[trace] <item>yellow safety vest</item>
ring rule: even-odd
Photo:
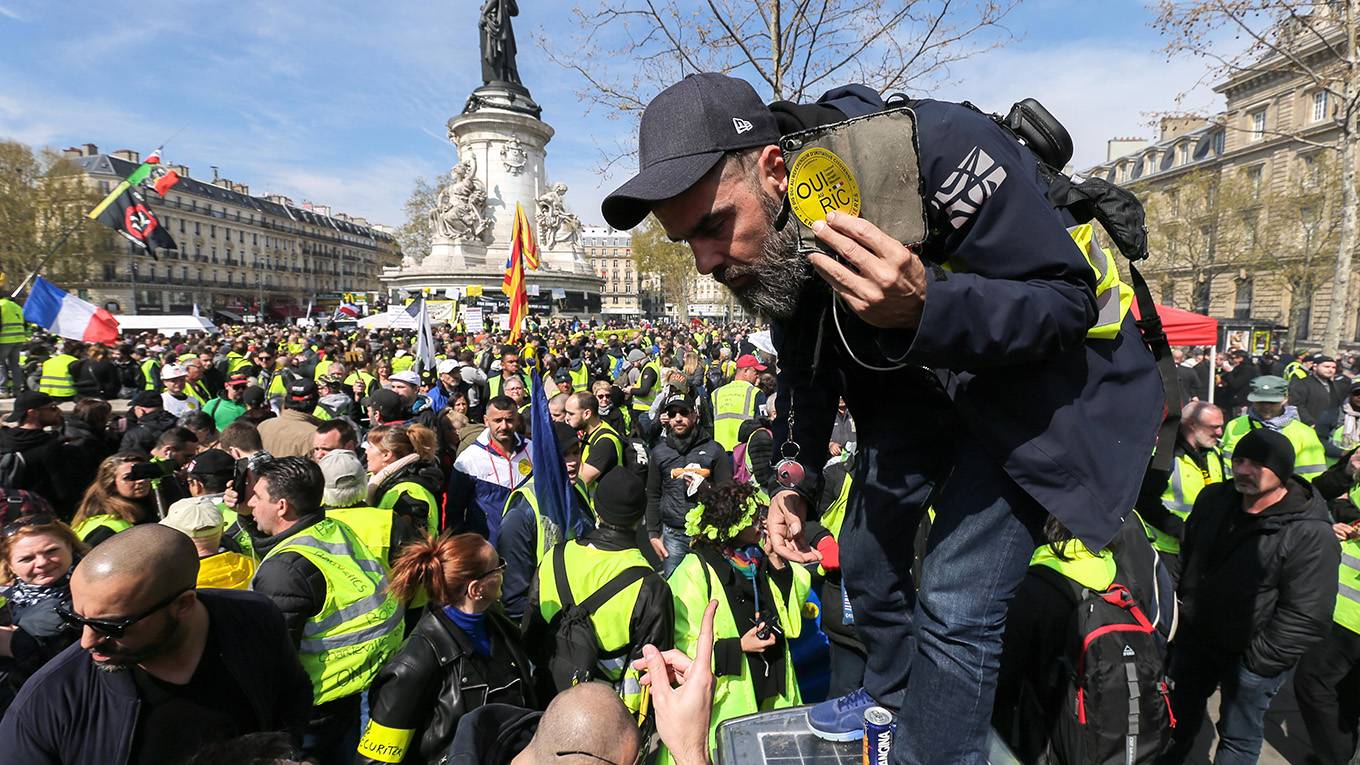
[[[398,500],[403,496],[409,495],[425,504],[428,508],[427,517],[427,531],[432,537],[439,533],[440,512],[439,506],[435,496],[425,487],[415,481],[404,481],[395,485],[385,493],[378,504],[378,508],[390,510],[394,508]]]
[[[522,497],[530,507],[533,513],[535,522],[535,542],[534,546],[535,564],[540,563],[555,545],[568,539],[570,531],[564,533],[558,524],[540,512],[538,500],[534,488],[534,482],[532,477],[509,494],[502,510],[502,518],[508,513],[516,497]]]
[[[1284,376],[1286,380],[1292,381],[1306,378],[1309,373],[1300,361],[1292,361],[1284,367]]]
[[[236,511],[226,506],[225,503],[219,502],[218,506],[223,516],[225,528],[224,536],[233,539],[244,554],[257,561],[259,557],[253,546],[253,541],[249,533],[240,523],[239,516]]]
[[[1334,611],[1334,622],[1354,632],[1360,633],[1360,540],[1348,540],[1341,545],[1341,557],[1337,598]]]
[[[391,364],[392,373],[397,373],[411,369],[414,365],[415,361],[413,356],[407,355],[393,357]]]
[[[107,514],[101,514],[89,517],[80,523],[73,526],[72,531],[83,541],[92,533],[99,528],[111,528],[115,534],[132,528],[133,524],[116,516]]]
[[[153,373],[157,366],[157,360],[153,358],[144,360],[140,366],[144,379],[144,390],[154,391],[158,389]]]
[[[1134,296],[1132,287],[1122,281],[1114,260],[1106,249],[1100,246],[1093,224],[1088,223],[1069,228],[1069,233],[1078,246],[1095,275],[1096,283],[1096,300],[1098,314],[1094,325],[1087,331],[1087,338],[1108,340],[1117,337],[1124,318],[1129,312]]]
[[[363,506],[342,508],[325,508],[325,513],[328,518],[344,523],[374,556],[386,566],[390,565],[391,534],[395,516],[392,510]]]
[[[638,712],[641,699],[640,673],[631,667],[628,654],[632,614],[645,579],[640,579],[625,587],[590,616],[597,638],[599,650],[599,670],[606,679],[615,685],[625,703],[631,711]],[[564,542],[563,563],[573,602],[579,604],[627,569],[638,567],[651,568],[639,550],[606,551],[593,548],[576,541]],[[562,608],[562,599],[557,587],[555,556],[544,554],[538,569],[540,612],[545,622],[549,622]]]
[[[74,357],[64,353],[53,356],[42,364],[38,391],[57,398],[74,398],[76,391],[70,372],[70,366],[78,360]]]
[[[313,380],[318,380],[327,373],[329,369],[332,365],[333,361],[329,359],[321,359],[317,364],[314,370]]]
[[[21,308],[14,300],[7,298],[0,298],[0,344],[15,344],[27,342],[29,335]]]
[[[1325,471],[1327,467],[1325,451],[1315,431],[1310,427],[1298,420],[1292,420],[1278,431],[1291,442],[1295,451],[1294,473],[1310,481]],[[1253,428],[1265,427],[1257,421],[1251,420],[1249,415],[1242,415],[1228,422],[1225,429],[1221,447],[1226,461],[1230,462],[1235,444]]]
[[[488,379],[489,391],[489,396],[493,398],[497,396],[501,395],[504,379],[504,375],[496,375]],[[525,383],[526,391],[532,393],[532,389],[529,376],[521,374],[516,374],[511,377],[518,377]]]
[[[344,381],[344,384],[352,388],[355,382],[363,381],[366,395],[372,389],[375,378],[371,374],[361,371],[357,371],[349,374]]]
[[[658,361],[653,360],[648,362],[644,365],[643,370],[650,368],[654,370],[656,380],[649,393],[644,396],[634,394],[632,402],[632,410],[644,412],[649,410],[656,397],[664,386],[664,382],[661,379],[661,367]]]
[[[199,401],[198,409],[202,410],[203,407],[212,397],[202,380],[191,383],[186,383],[184,391],[189,397]]]
[[[298,657],[313,684],[313,704],[317,705],[359,693],[367,688],[380,668],[401,644],[403,611],[395,597],[390,594],[384,564],[375,557],[345,524],[326,518],[283,540],[261,560],[261,567],[283,551],[300,554],[320,570],[326,581],[326,598],[320,610],[305,623]]]
[[[1117,567],[1112,555],[1103,549],[1099,554],[1093,553],[1080,541],[1073,539],[1059,544],[1058,548],[1066,559],[1059,557],[1049,545],[1043,545],[1037,548],[1031,559],[1030,565],[1047,567],[1061,574],[1085,588],[1097,592],[1105,592],[1113,583],[1116,575]]]
[[[755,416],[755,401],[758,389],[750,383],[742,380],[735,380],[715,390],[712,396],[714,427],[714,438],[725,450],[730,452],[740,443],[739,432],[741,424]]]
[[[244,590],[248,589],[256,567],[255,561],[248,556],[229,551],[224,551],[201,559],[197,581],[197,588],[207,588]]]
[[[823,527],[827,529],[831,536],[839,541],[840,530],[844,522],[849,499],[853,484],[853,471],[847,470],[842,481],[837,497],[822,515],[819,521]],[[824,576],[827,572],[819,566],[819,570]],[[754,473],[752,472],[752,479],[754,482]]]
[[[721,721],[762,711],[797,706],[802,702],[788,644],[801,635],[803,606],[806,602],[811,584],[811,574],[804,566],[791,565],[792,585],[788,593],[779,592],[772,605],[785,634],[785,678],[783,694],[761,706],[756,700],[748,661],[739,660],[740,674],[716,676],[709,739],[710,751],[716,746],[715,731]],[[675,649],[693,656],[697,646],[701,621],[710,598],[719,601],[714,621],[714,639],[740,638],[751,625],[738,626],[717,573],[695,553],[687,554],[668,580],[675,610]],[[669,763],[674,762],[664,748],[658,762]],[[772,589],[778,591],[778,586],[772,581]]]
[[[600,421],[597,427],[586,436],[581,455],[581,463],[585,464],[588,460],[593,448],[597,447],[603,442],[607,441],[611,442],[617,457],[616,465],[622,465],[624,461],[624,449],[622,438],[614,428],[604,421]]]
[[[573,392],[588,392],[591,383],[590,372],[589,368],[583,362],[579,369],[573,369],[568,371],[572,379]]]
[[[1189,455],[1182,453],[1176,456],[1168,483],[1160,498],[1164,507],[1182,520],[1186,520],[1198,495],[1206,486],[1224,481],[1226,473],[1223,458],[1217,449],[1210,449],[1205,454],[1206,466],[1202,470]],[[1168,554],[1180,554],[1180,542],[1176,537],[1149,524],[1140,517],[1146,533],[1154,548]]]

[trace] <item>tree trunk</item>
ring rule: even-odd
[[[1333,280],[1332,294],[1322,344],[1324,352],[1335,355],[1338,351],[1343,327],[1348,315],[1349,287],[1353,255],[1357,242],[1356,144],[1358,139],[1355,115],[1351,110],[1357,89],[1357,76],[1360,72],[1357,62],[1357,8],[1360,4],[1357,0],[1348,0],[1346,23],[1348,33],[1347,70],[1343,86],[1342,125],[1340,138],[1341,188],[1342,222]]]
[[[781,29],[781,6],[782,0],[770,0],[770,16],[769,31],[771,42],[771,50],[772,70],[771,74],[772,88],[775,100],[783,100],[783,83],[784,65]]]

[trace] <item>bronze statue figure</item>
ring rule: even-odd
[[[495,83],[517,85],[521,84],[515,61],[516,46],[511,19],[519,13],[516,0],[486,0],[482,8],[479,24],[483,83],[488,84]]]

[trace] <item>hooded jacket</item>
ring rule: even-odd
[[[22,455],[24,466],[21,477],[13,488],[24,489],[38,493],[50,502],[60,516],[70,519],[82,492],[88,482],[78,484],[71,468],[78,463],[79,450],[67,444],[62,434],[55,432],[17,427],[0,429],[0,454],[17,452]]]
[[[464,717],[448,750],[448,765],[506,765],[530,744],[543,712],[505,704],[490,704],[473,711]]]
[[[802,493],[814,498],[840,396],[856,420],[858,444],[880,464],[901,466],[876,472],[864,489],[870,511],[903,511],[898,500],[943,477],[948,470],[949,436],[962,430],[984,448],[1014,482],[1094,550],[1111,540],[1135,501],[1163,413],[1161,385],[1154,362],[1129,314],[1112,340],[1088,340],[1085,335],[1097,319],[1094,274],[1065,228],[1073,221],[1052,207],[1035,156],[987,117],[960,104],[927,100],[914,103],[929,234],[920,249],[927,268],[924,310],[916,329],[878,329],[841,307],[833,322],[830,287],[814,275],[799,296],[794,315],[771,326],[779,361],[776,445],[789,439],[789,412],[797,411],[793,435],[808,477]],[[772,109],[783,133],[880,111],[884,103],[868,88],[854,86],[829,92],[815,105],[775,104]],[[856,362],[851,353],[867,364],[896,370],[876,372]],[[957,417],[957,424],[936,421],[941,412]]]
[[[177,417],[163,409],[156,409],[146,413],[141,417],[129,422],[129,426],[123,436],[120,446],[120,450],[133,450],[149,453],[155,448],[156,442],[165,431],[177,425]]]
[[[687,482],[678,472],[692,464],[710,472],[704,481],[711,486],[729,482],[732,476],[731,456],[711,436],[708,430],[697,425],[683,437],[678,437],[669,429],[650,451],[648,462],[646,524],[650,536],[659,538],[663,525],[677,530],[685,528],[685,515],[698,503],[698,494],[689,495]]]
[[[1199,494],[1188,522],[1181,552],[1183,568],[1178,591],[1182,601],[1182,617],[1178,638],[1218,654],[1241,655],[1248,670],[1270,678],[1293,667],[1306,652],[1329,633],[1336,596],[1340,552],[1322,496],[1306,480],[1294,475],[1286,482],[1287,493],[1279,502],[1254,515],[1243,512],[1242,497],[1231,481],[1208,486]]]

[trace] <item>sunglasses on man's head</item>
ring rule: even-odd
[[[74,613],[68,604],[59,604],[54,609],[61,621],[71,627],[88,627],[108,637],[116,639],[123,637],[127,630],[137,623],[147,618],[158,611],[167,607],[186,592],[196,588],[189,587],[180,590],[138,615],[117,619],[87,618]]]
[[[55,517],[47,513],[37,513],[21,517],[7,524],[3,528],[3,534],[5,538],[13,536],[26,527],[33,527],[53,525],[56,521]]]

